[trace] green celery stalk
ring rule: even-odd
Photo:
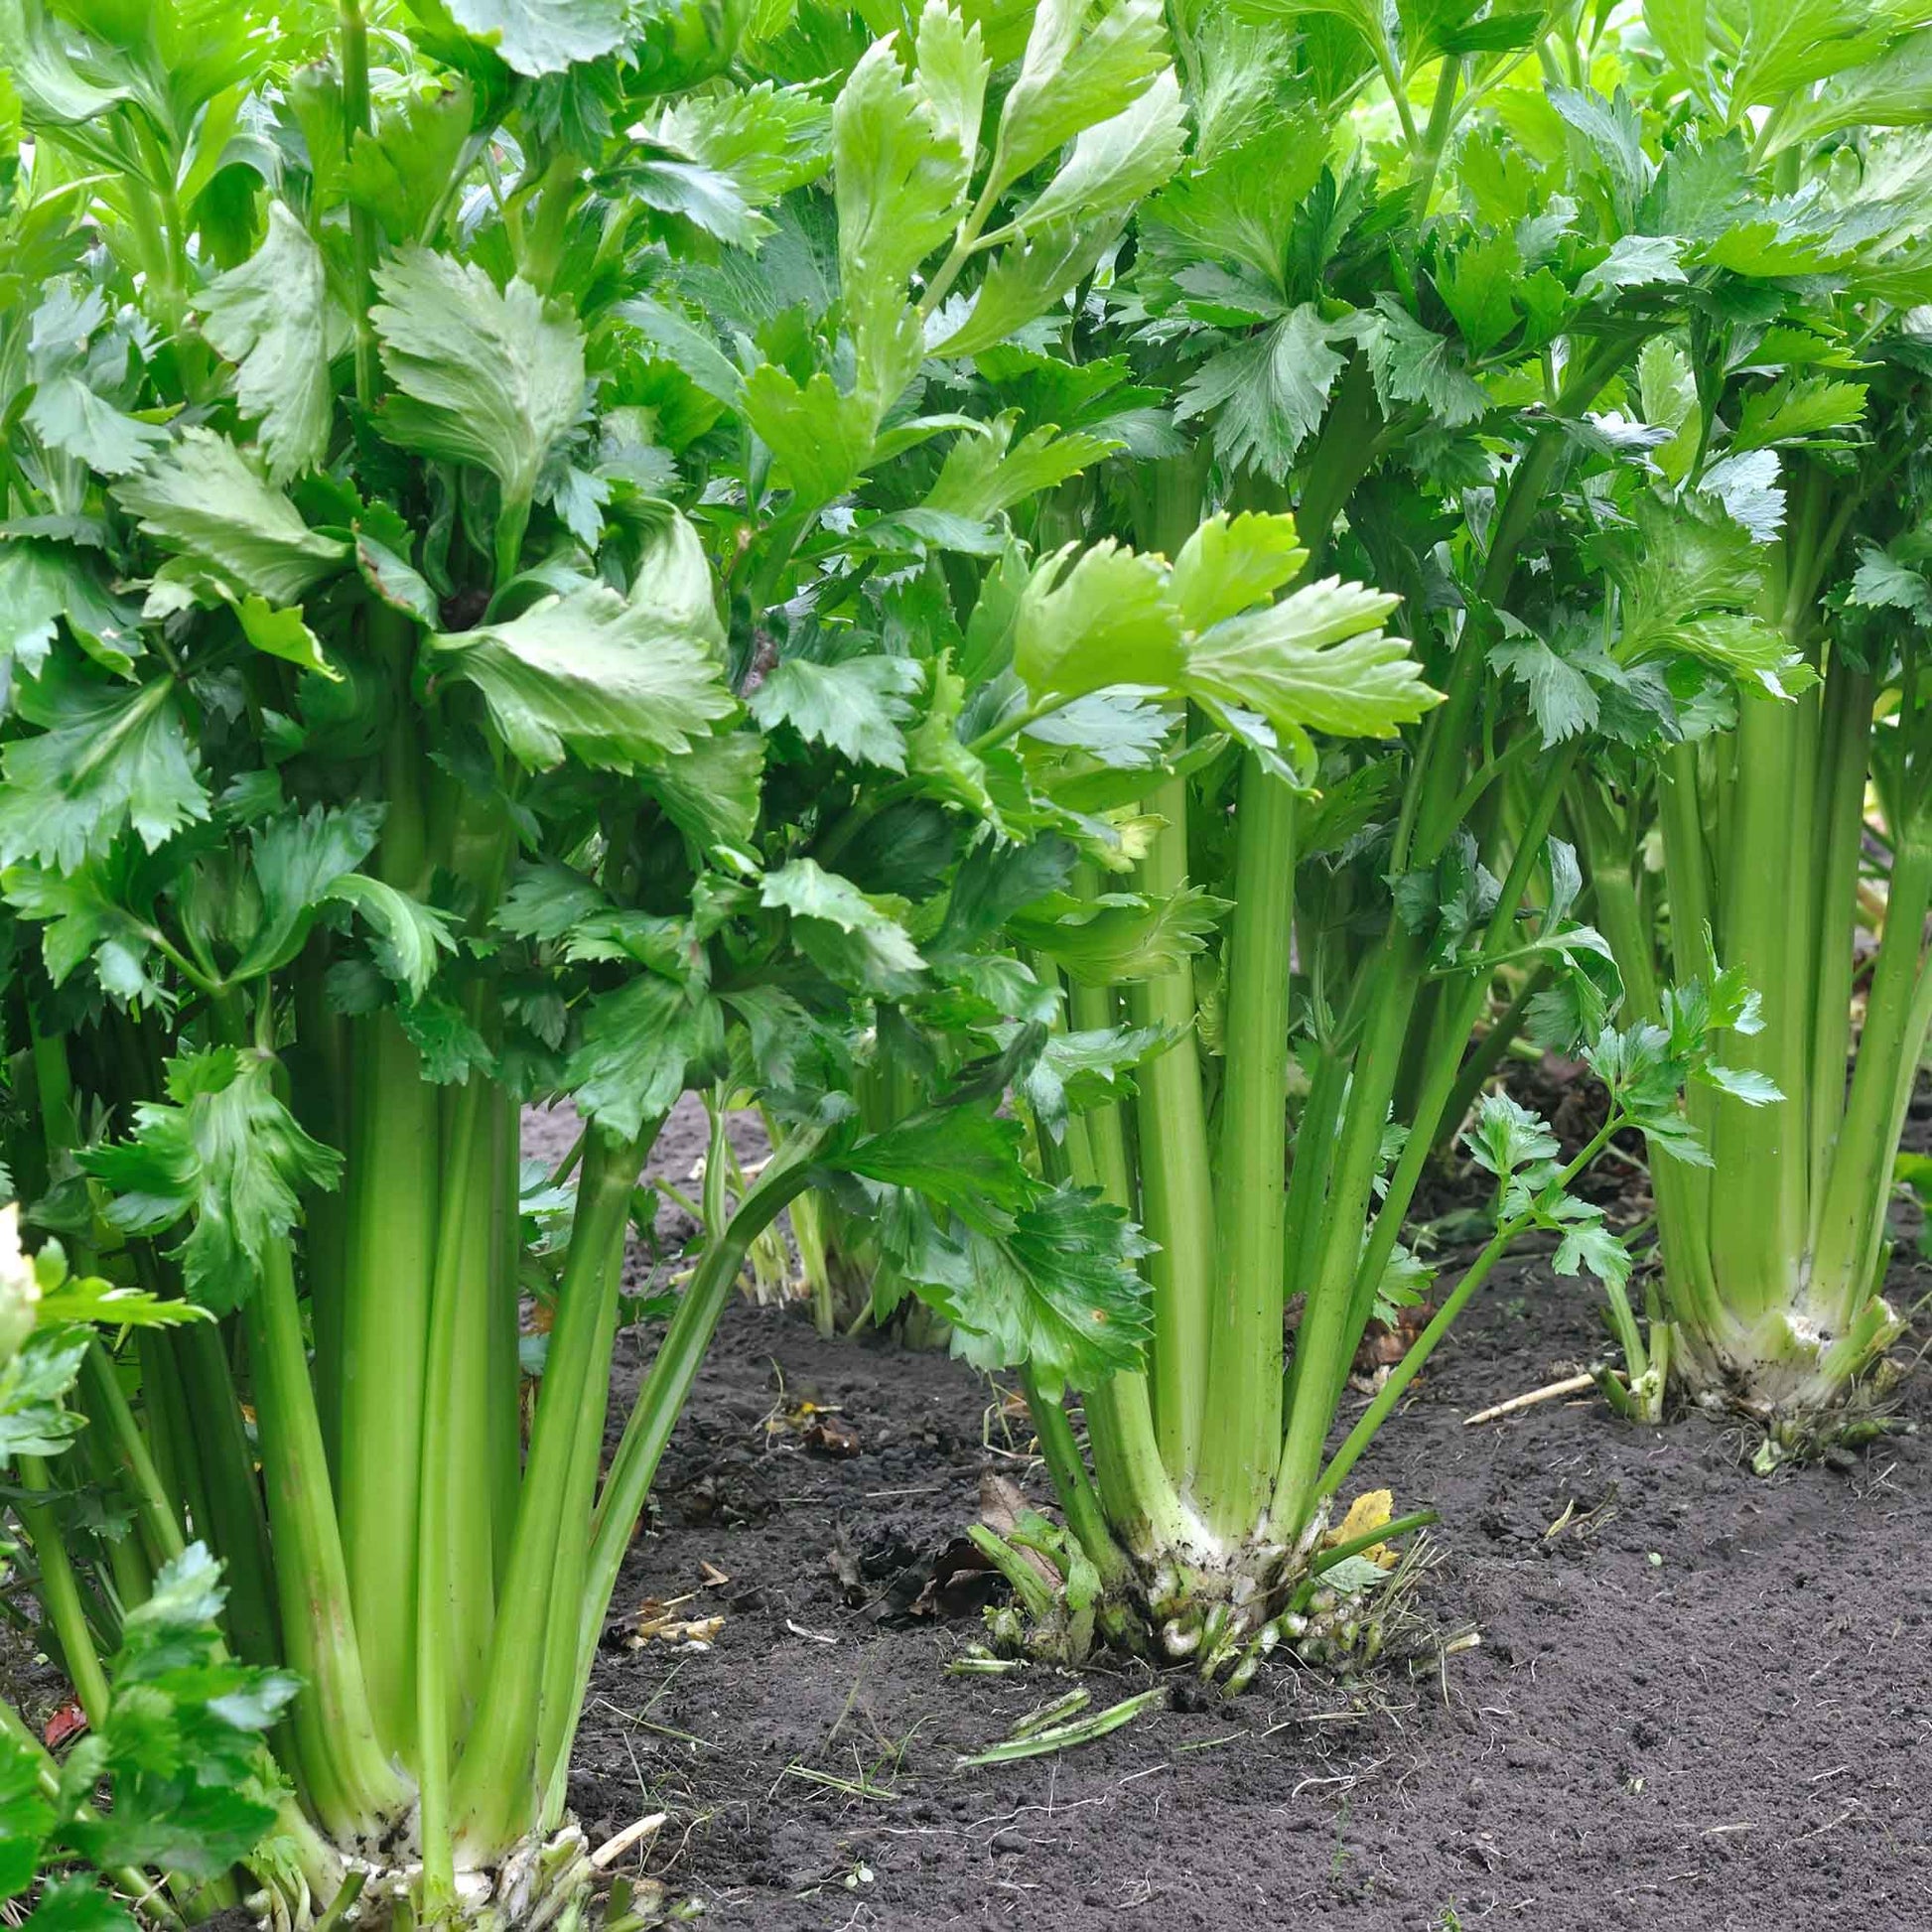
[[[1225,1538],[1252,1532],[1267,1508],[1275,1449],[1282,1437],[1286,1133],[1290,956],[1295,878],[1295,794],[1250,753],[1241,776],[1235,909],[1230,945],[1225,1091],[1220,1116],[1219,1193],[1215,1218],[1221,1246],[1210,1327],[1206,1390],[1212,1394],[1212,1423],[1203,1431],[1195,1492],[1208,1523]]]
[[[468,1737],[454,1767],[450,1811],[458,1857],[487,1863],[534,1827],[538,1819],[538,1756],[545,1658],[551,1618],[582,1613],[557,1601],[554,1584],[561,1543],[586,1531],[563,1520],[580,1413],[588,1398],[609,1303],[618,1290],[614,1268],[644,1148],[594,1130],[586,1143],[573,1227],[486,1670]]]
[[[1203,1424],[1213,1291],[1214,1213],[1206,1118],[1195,1039],[1195,1000],[1190,961],[1129,987],[1129,1007],[1135,1026],[1163,1028],[1179,1035],[1174,1044],[1140,1071],[1136,1107],[1140,1164],[1140,1216],[1148,1237],[1159,1246],[1147,1265],[1153,1293],[1155,1342],[1150,1351],[1149,1390],[1164,1461],[1171,1477],[1184,1482],[1197,1466]],[[1168,896],[1185,887],[1187,870],[1186,779],[1173,777],[1155,789],[1146,807],[1166,821],[1139,870],[1139,889],[1153,896]]]

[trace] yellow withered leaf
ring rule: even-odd
[[[1354,1498],[1340,1524],[1330,1529],[1323,1541],[1325,1546],[1333,1547],[1348,1543],[1388,1523],[1393,1515],[1393,1497],[1390,1489],[1378,1489],[1361,1493]],[[1377,1543],[1359,1553],[1385,1570],[1392,1568],[1397,1560],[1397,1553],[1385,1543]]]

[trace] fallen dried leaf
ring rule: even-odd
[[[991,1597],[1001,1582],[989,1560],[969,1537],[959,1536],[943,1547],[931,1564],[927,1583],[907,1607],[913,1616],[976,1614]],[[1031,1509],[1022,1491],[1009,1479],[989,1469],[981,1475],[979,1522],[1004,1540],[1010,1540],[1022,1516]],[[1022,1549],[1021,1554],[1055,1588],[1060,1583],[1047,1561],[1032,1550]]]
[[[1351,1376],[1372,1379],[1404,1359],[1419,1336],[1437,1313],[1434,1304],[1423,1303],[1399,1309],[1394,1326],[1379,1319],[1371,1319],[1365,1329],[1351,1366]]]
[[[44,1742],[49,1749],[56,1749],[87,1729],[87,1719],[79,1704],[70,1700],[60,1707],[48,1720],[43,1732]]]
[[[1324,1547],[1335,1547],[1351,1542],[1387,1524],[1393,1515],[1393,1498],[1390,1489],[1366,1491],[1354,1498],[1340,1524],[1330,1529],[1324,1540]],[[1357,1554],[1386,1571],[1397,1563],[1397,1552],[1385,1543],[1375,1543]]]
[[[839,1457],[849,1457],[860,1453],[861,1440],[858,1430],[842,1417],[830,1411],[819,1411],[808,1420],[799,1432],[801,1441],[807,1449]]]

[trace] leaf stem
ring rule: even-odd
[[[365,411],[373,404],[377,383],[376,349],[369,314],[374,292],[373,274],[376,246],[373,216],[363,207],[352,205],[349,211],[350,250],[354,285],[354,382],[356,401]],[[357,137],[368,135],[372,126],[366,23],[359,0],[341,0],[340,15],[345,157],[352,160]]]
[[[1334,1494],[1472,1295],[1481,1286],[1511,1244],[1538,1219],[1535,1212],[1528,1211],[1503,1224],[1478,1255],[1433,1318],[1400,1361],[1393,1366],[1386,1381],[1319,1476],[1311,1501]],[[1568,1186],[1595,1158],[1624,1124],[1624,1114],[1614,1109],[1601,1128],[1549,1185],[1559,1190]]]

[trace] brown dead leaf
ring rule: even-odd
[[[1394,1326],[1374,1318],[1367,1325],[1352,1365],[1355,1375],[1370,1376],[1401,1361],[1438,1311],[1433,1304],[1426,1303],[1399,1309]]]
[[[44,1728],[43,1739],[48,1749],[57,1750],[65,1743],[87,1729],[87,1720],[81,1706],[75,1701],[69,1700],[57,1709],[49,1719]]]
[[[729,1574],[707,1560],[701,1560],[700,1567],[701,1580],[705,1587],[714,1589],[723,1587],[732,1581]]]
[[[951,1540],[934,1558],[926,1584],[907,1608],[913,1616],[956,1616],[976,1613],[987,1601],[999,1584],[998,1574],[971,1538],[962,1535]],[[1004,1539],[1010,1539],[1022,1516],[1032,1509],[1022,1491],[1011,1480],[991,1469],[981,1475],[979,1522]],[[1029,1549],[1020,1553],[1055,1588],[1060,1581],[1046,1560]]]
[[[839,1588],[841,1598],[847,1607],[857,1609],[866,1605],[871,1595],[863,1570],[861,1556],[841,1530],[827,1556]]]
[[[818,1411],[800,1430],[800,1441],[807,1449],[838,1457],[849,1457],[860,1453],[861,1440],[858,1430],[841,1416],[829,1411]]]
[[[843,1457],[859,1453],[861,1439],[856,1427],[844,1419],[837,1405],[822,1404],[806,1399],[787,1405],[780,1403],[763,1420],[767,1440],[787,1435],[796,1438],[806,1449]]]

